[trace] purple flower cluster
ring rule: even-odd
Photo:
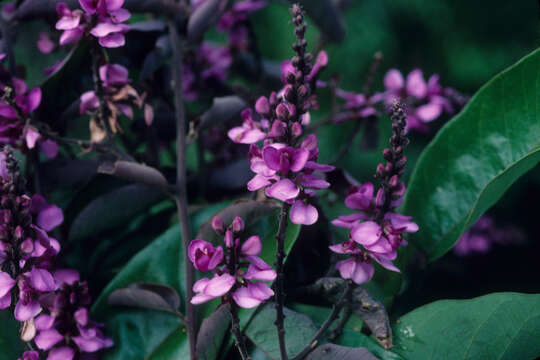
[[[42,196],[36,194],[31,198],[24,193],[24,181],[21,179],[15,159],[10,151],[4,150],[0,158],[0,259],[0,310],[14,306],[14,315],[17,320],[25,323],[22,339],[27,342],[34,341],[39,350],[48,351],[48,360],[71,360],[77,352],[90,353],[112,345],[111,340],[105,338],[99,330],[97,324],[89,322],[87,306],[90,302],[86,285],[79,282],[77,272],[70,270],[54,271],[55,258],[60,250],[60,243],[46,233],[63,223],[63,213],[58,207],[48,204]],[[38,353],[33,351],[24,353],[23,359],[37,359]]]
[[[337,262],[336,267],[344,279],[351,279],[358,284],[369,281],[373,275],[374,269],[370,260],[374,260],[389,270],[400,272],[393,262],[397,255],[397,249],[406,244],[402,233],[418,231],[418,227],[410,217],[394,212],[401,203],[405,190],[405,183],[398,181],[405,168],[406,160],[403,151],[408,142],[406,136],[404,111],[399,105],[395,104],[393,110],[392,118],[393,122],[393,134],[390,140],[391,147],[384,150],[383,155],[387,163],[378,165],[376,175],[381,181],[381,186],[375,195],[373,184],[368,182],[359,187],[354,187],[345,200],[346,206],[359,212],[340,217],[332,222],[334,225],[351,229],[348,240],[343,243],[330,246],[331,251],[340,254],[346,254],[350,258]]]
[[[60,45],[72,44],[77,43],[84,37],[90,35],[98,39],[99,44],[104,47],[109,48],[122,47],[125,43],[125,38],[124,34],[129,30],[129,26],[122,23],[129,19],[131,15],[128,10],[122,8],[125,0],[78,0],[82,9],[70,10],[66,3],[60,2],[56,8],[59,18],[56,24],[56,29],[63,31],[59,41]]]
[[[266,196],[291,204],[290,219],[295,224],[312,225],[318,220],[318,210],[309,203],[309,198],[315,195],[315,190],[327,189],[330,185],[324,178],[324,173],[332,171],[334,167],[316,162],[319,154],[317,137],[312,133],[300,141],[304,126],[310,122],[309,110],[317,105],[316,96],[311,92],[316,86],[318,76],[328,63],[328,57],[324,51],[317,56],[315,64],[311,65],[311,54],[305,54],[306,43],[304,38],[305,26],[300,8],[293,7],[293,14],[298,42],[292,46],[297,55],[290,61],[282,62],[282,81],[284,86],[278,93],[272,92],[268,98],[263,96],[258,99],[255,105],[255,113],[249,108],[242,112],[243,122],[241,126],[230,129],[228,135],[233,142],[250,145],[249,156],[251,170],[256,174],[248,183],[248,190],[253,191],[264,189]],[[264,140],[263,145],[260,149],[255,143]]]
[[[239,51],[246,51],[249,47],[249,29],[246,23],[249,15],[267,6],[267,0],[245,0],[237,2],[227,11],[221,16],[218,22],[217,29],[219,31],[227,33],[230,48]]]
[[[382,98],[389,109],[394,102],[398,101],[405,105],[405,109],[407,116],[407,125],[409,129],[424,132],[428,130],[427,124],[438,118],[445,112],[449,114],[454,114],[455,110],[450,97],[446,95],[447,90],[440,85],[439,80],[439,75],[434,74],[426,81],[421,70],[417,69],[410,72],[405,79],[399,70],[395,69],[391,69],[386,74],[384,80],[385,92],[377,95]]]
[[[197,294],[190,301],[194,304],[200,304],[216,298],[225,297],[229,302],[231,297],[237,305],[243,308],[254,308],[275,294],[265,282],[272,281],[276,278],[276,272],[258,256],[262,250],[262,244],[259,236],[252,236],[241,242],[239,235],[244,229],[244,220],[237,216],[226,230],[222,220],[218,217],[212,218],[212,226],[216,233],[224,236],[224,241],[226,248],[226,254],[221,246],[215,247],[210,243],[200,239],[196,239],[191,242],[188,249],[188,254],[195,268],[203,272],[211,271],[215,274],[211,279],[203,278],[194,284],[193,289]]]
[[[37,334],[34,339],[36,346],[41,350],[48,352],[48,360],[72,360],[78,352],[85,353],[93,353],[101,349],[110,347],[114,344],[111,339],[105,337],[102,332],[103,325],[92,321],[89,317],[89,307],[91,303],[87,282],[81,282],[78,272],[72,270],[58,270],[53,273],[58,290],[54,293],[42,298],[47,310],[33,320]]]
[[[223,84],[227,78],[229,69],[232,63],[232,57],[228,47],[206,41],[201,44],[193,59],[184,62],[182,84],[184,93],[187,100],[193,101],[197,99],[199,93],[211,88],[216,84]],[[196,76],[200,73],[200,79]]]
[[[453,249],[454,254],[458,256],[467,256],[475,254],[486,254],[492,249],[495,244],[505,245],[514,244],[518,244],[522,242],[524,238],[524,234],[518,229],[514,227],[498,227],[496,224],[494,219],[488,215],[482,215],[472,227],[463,234],[455,245]]]
[[[0,69],[1,76],[0,81],[0,144],[8,144],[16,147],[20,149],[32,149],[37,146],[47,157],[52,158],[56,156],[58,152],[58,146],[54,141],[44,138],[35,127],[29,124],[28,120],[32,113],[39,107],[42,97],[42,93],[40,88],[29,89],[25,81],[18,78],[10,76],[3,66]],[[6,54],[0,54],[0,60],[4,58]]]

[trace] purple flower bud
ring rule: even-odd
[[[227,229],[225,233],[224,241],[227,248],[232,248],[234,243],[234,241],[233,234],[231,230]]]
[[[211,243],[198,239],[194,239],[190,244],[188,250],[188,255],[193,264],[195,268],[203,272],[212,270],[218,266],[222,262],[223,258],[223,249],[220,247],[215,248]]]
[[[276,110],[276,114],[278,118],[282,120],[286,120],[288,118],[289,114],[289,113],[288,109],[286,105],[282,103],[281,103],[277,106]]]
[[[294,122],[291,126],[291,131],[294,137],[299,137],[302,135],[303,129],[302,131],[302,126],[300,123],[296,122]]]
[[[223,235],[225,232],[225,227],[223,222],[221,218],[217,216],[214,216],[212,219],[211,225],[214,231],[219,235]]]
[[[385,201],[385,196],[384,191],[381,187],[376,194],[375,205],[377,207],[382,207]]]
[[[263,96],[261,96],[257,101],[255,105],[255,108],[256,112],[264,116],[265,115],[267,115],[270,111],[270,104],[267,98]]]
[[[244,230],[245,225],[244,221],[241,217],[237,216],[233,219],[232,225],[232,229],[234,233],[238,233]]]

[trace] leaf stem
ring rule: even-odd
[[[275,268],[276,266],[277,277],[275,285],[275,297],[276,319],[275,323],[278,333],[278,337],[281,359],[282,360],[287,360],[288,358],[285,343],[285,335],[284,322],[285,316],[283,311],[285,295],[284,292],[284,260],[286,255],[284,247],[289,212],[291,205],[285,202],[283,203],[279,217],[279,222],[278,231],[276,235],[277,247]]]
[[[176,142],[177,150],[177,193],[175,197],[178,213],[180,219],[181,233],[184,245],[183,253],[185,269],[186,289],[186,308],[187,330],[191,356],[191,360],[197,360],[196,349],[196,315],[194,306],[190,301],[193,296],[194,270],[189,259],[187,251],[191,237],[189,225],[187,192],[186,179],[186,135],[185,112],[183,100],[182,79],[182,60],[183,44],[179,33],[173,20],[168,21],[169,32],[173,53],[173,60],[171,66],[173,77],[175,111],[177,134]]]
[[[305,358],[310,352],[316,348],[319,342],[325,333],[331,325],[338,317],[341,310],[348,302],[352,291],[354,287],[354,285],[352,281],[348,279],[347,284],[341,297],[336,304],[334,304],[333,308],[331,313],[327,319],[320,328],[309,343],[299,354],[295,356],[292,360],[300,360]]]

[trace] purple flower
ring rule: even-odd
[[[19,360],[39,360],[39,353],[36,351],[25,351],[23,354],[22,358],[17,359]]]
[[[214,248],[212,244],[203,240],[195,239],[190,244],[188,250],[188,254],[190,259],[193,263],[196,269],[204,272],[212,270],[223,261],[223,249],[220,247]]]
[[[438,118],[445,111],[449,113],[454,112],[451,102],[444,94],[444,90],[439,83],[439,75],[433,74],[426,83],[421,69],[416,69],[410,72],[405,80],[400,72],[395,69],[391,69],[386,75],[384,79],[384,83],[386,90],[382,96],[387,105],[391,105],[394,101],[398,100],[406,104],[405,110],[408,116],[407,124],[410,129],[421,131],[427,131],[426,124]]]
[[[43,196],[36,194],[32,196],[32,203],[30,209],[31,213],[36,217],[36,223],[39,227],[48,232],[52,230],[58,226],[62,223],[64,219],[62,210],[55,205],[48,204]]]
[[[262,250],[262,244],[259,236],[252,236],[241,243],[240,239],[234,237],[244,230],[244,220],[236,216],[232,223],[225,232],[224,241],[226,245],[228,255],[224,258],[221,246],[215,249],[212,244],[202,240],[196,239],[191,242],[189,248],[189,256],[196,269],[203,271],[213,271],[214,275],[211,279],[203,278],[194,284],[193,291],[197,294],[190,300],[194,304],[201,304],[216,298],[228,297],[236,302],[239,307],[250,308],[258,305],[272,296],[273,292],[266,283],[256,281],[273,281],[276,277],[276,272],[258,256]],[[216,224],[215,229],[216,233],[222,235],[224,226],[222,220],[216,217],[212,220],[212,224]],[[243,269],[247,264],[247,270]]]
[[[119,47],[125,45],[125,38],[124,34],[129,30],[129,26],[121,23],[130,19],[130,12],[122,8],[124,0],[79,0],[79,3],[85,12],[78,9],[71,11],[65,3],[58,3],[56,10],[60,18],[56,24],[56,29],[64,31],[60,38],[60,45],[70,44],[79,42],[87,33],[97,38],[100,45],[104,47],[111,48]]]
[[[232,141],[236,143],[247,144],[253,144],[266,138],[266,134],[260,129],[260,125],[253,121],[251,114],[251,109],[247,109],[242,112],[242,116],[243,120],[242,126],[233,128],[228,131],[228,136]]]
[[[267,0],[246,0],[237,2],[227,11],[220,17],[217,26],[218,31],[226,32],[228,36],[229,46],[239,51],[246,51],[249,47],[249,31],[246,24],[249,15],[265,7],[267,4]],[[191,2],[194,7],[198,6],[198,4]]]

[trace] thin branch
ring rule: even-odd
[[[281,359],[286,360],[288,359],[285,343],[285,335],[284,322],[285,316],[283,311],[284,303],[284,263],[285,253],[284,244],[286,235],[286,231],[288,223],[288,216],[291,205],[285,202],[282,207],[279,217],[279,224],[278,231],[276,235],[277,246],[276,261],[275,265],[277,274],[277,277],[275,285],[275,297],[276,319],[275,324],[277,328]]]
[[[182,238],[184,243],[184,258],[186,285],[186,316],[188,323],[187,329],[190,348],[191,359],[196,360],[196,315],[194,306],[190,301],[193,296],[194,270],[189,259],[187,251],[191,237],[189,228],[188,205],[186,179],[186,124],[182,84],[182,65],[183,43],[179,33],[173,20],[169,20],[168,24],[173,54],[173,60],[171,66],[173,76],[175,111],[177,134],[177,193],[175,199],[180,220]]]
[[[3,44],[3,50],[6,54],[8,59],[8,66],[9,72],[11,76],[16,76],[16,63],[13,48],[11,31],[9,22],[5,20],[1,15],[0,17],[0,31],[2,36]]]
[[[346,287],[341,297],[338,302],[334,305],[331,313],[327,319],[321,327],[313,337],[309,344],[296,356],[291,360],[300,360],[305,358],[311,351],[315,349],[326,332],[331,325],[338,317],[341,310],[347,303],[354,286],[353,282],[348,279]]]

